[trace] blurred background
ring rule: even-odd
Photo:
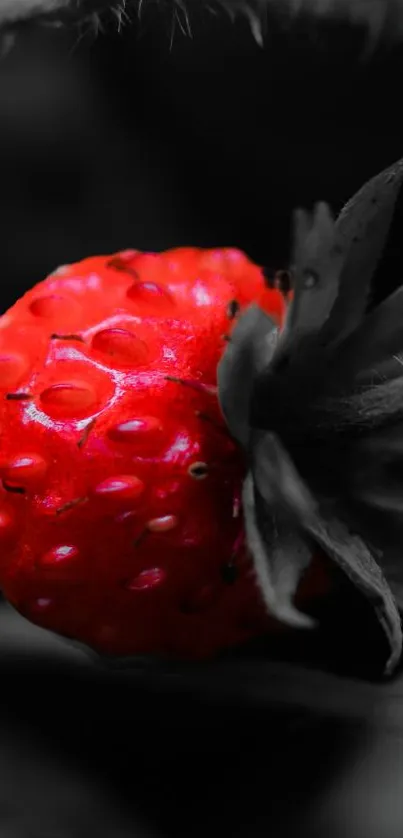
[[[0,231],[2,259],[2,308],[7,307],[20,293],[61,264],[127,247],[150,250],[190,244],[202,246],[228,245],[240,247],[261,264],[282,267],[287,261],[292,208],[325,198],[337,210],[366,179],[403,154],[403,129],[400,122],[399,91],[403,68],[403,48],[382,46],[365,58],[365,32],[335,23],[313,27],[302,18],[290,31],[278,21],[269,23],[264,49],[253,40],[247,20],[230,21],[224,13],[214,15],[203,9],[190,11],[191,37],[183,32],[186,22],[181,12],[173,33],[169,13],[152,5],[119,34],[111,21],[97,38],[91,30],[26,29],[0,64]]]
[[[0,184],[1,306],[4,311],[20,294],[61,264],[130,247],[155,251],[177,245],[242,247],[257,262],[275,268],[287,264],[292,209],[324,198],[337,210],[364,181],[403,155],[403,129],[400,125],[400,92],[403,80],[403,48],[382,46],[365,56],[365,33],[337,24],[313,27],[302,18],[289,33],[279,22],[270,24],[263,50],[253,40],[248,24],[200,9],[190,14],[192,37],[183,33],[187,20],[181,14],[172,38],[170,15],[153,7],[119,34],[111,24],[96,39],[92,32],[36,28],[23,30],[13,50],[0,61]],[[403,687],[401,680],[385,688],[265,662],[256,670],[253,663],[242,675],[243,700],[237,700],[237,670],[225,692],[210,678],[210,686],[183,692],[175,678],[160,683],[95,671],[89,659],[25,622],[3,605],[0,609],[0,838],[86,838],[93,829],[100,838],[201,838],[216,830],[226,838],[297,835],[309,838],[401,838],[403,829]],[[395,249],[389,272],[395,274],[401,258]],[[342,656],[352,630],[340,639]]]

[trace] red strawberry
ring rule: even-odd
[[[199,250],[187,248],[156,255],[127,251],[112,257],[92,258],[60,269],[26,294],[0,320],[1,453],[0,458],[0,583],[7,598],[29,620],[109,654],[155,654],[202,657],[266,631],[269,625],[243,545],[239,497],[244,470],[242,456],[227,433],[216,398],[216,367],[235,316],[254,298],[281,319],[285,303],[279,291],[266,289],[259,269],[237,250]]]

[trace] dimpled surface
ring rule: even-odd
[[[236,249],[202,251],[188,248],[156,255],[127,251],[111,256],[88,259],[57,271],[25,295],[0,320],[0,584],[8,600],[29,620],[111,655],[153,654],[183,657],[205,657],[268,629],[249,562],[242,545],[242,518],[238,503],[244,467],[241,456],[227,433],[216,397],[216,367],[237,312],[257,298],[281,320],[285,306],[280,292],[265,290],[261,271]]]

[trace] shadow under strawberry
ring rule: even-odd
[[[108,673],[73,659],[64,661],[43,631],[33,643],[22,639],[7,653],[7,619],[3,614],[2,668],[3,689],[0,698],[0,730],[7,725],[7,736],[1,735],[0,765],[8,760],[7,774],[14,779],[13,795],[4,783],[0,792],[0,828],[7,806],[16,836],[56,834],[62,838],[73,838],[94,827],[102,838],[133,834],[146,838],[193,836],[202,838],[214,823],[220,835],[261,836],[273,829],[276,836],[312,834],[316,808],[359,754],[371,722],[372,688],[353,681],[344,681],[295,665],[246,658],[217,667],[195,672],[193,678],[132,671]]]

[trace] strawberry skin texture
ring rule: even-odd
[[[0,320],[0,585],[6,597],[29,621],[84,643],[105,655],[153,655],[194,659],[207,657],[270,630],[274,624],[264,611],[243,541],[242,515],[238,506],[245,464],[222,419],[216,395],[216,368],[237,312],[256,299],[281,323],[285,305],[281,293],[265,288],[260,269],[237,250],[203,250],[183,248],[155,255],[128,250],[114,256],[91,258],[60,269],[28,292]]]

